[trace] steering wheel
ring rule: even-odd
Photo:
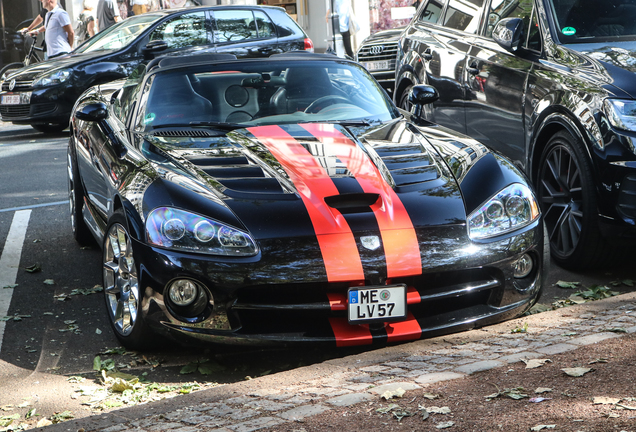
[[[334,104],[341,103],[352,104],[346,97],[335,95],[328,95],[319,98],[314,101],[305,109],[304,113],[317,113],[323,109],[329,106]]]

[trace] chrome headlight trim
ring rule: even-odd
[[[468,216],[467,221],[469,236],[472,240],[479,240],[491,238],[515,231],[527,226],[539,218],[540,214],[538,203],[531,189],[525,185],[519,183],[515,183],[501,190]]]
[[[257,255],[259,251],[258,246],[249,233],[207,217],[183,210],[169,207],[159,207],[151,211],[146,220],[146,237],[149,245],[174,250],[224,256],[234,256],[243,257]]]

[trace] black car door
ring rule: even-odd
[[[194,10],[176,16],[159,24],[149,35],[149,42],[158,40],[166,42],[167,48],[162,54],[194,47],[204,47],[212,49],[212,37],[210,23],[205,10]]]
[[[420,78],[420,82],[432,85],[438,90],[439,100],[434,103],[433,108],[429,115],[430,120],[458,131],[465,132],[465,114],[464,110],[465,90],[463,86],[463,80],[466,56],[470,48],[467,39],[478,32],[483,9],[483,0],[449,0],[440,18],[435,21],[439,24],[430,26],[431,18],[440,13],[439,9],[444,4],[436,0],[430,0],[411,27],[407,36],[410,42],[409,52],[415,50],[420,58],[425,61],[425,77]],[[404,106],[403,100],[399,104]],[[418,65],[413,65],[415,70]]]
[[[278,43],[275,27],[268,15],[259,10],[241,9],[229,9],[214,9],[212,22],[214,38],[217,52],[234,54],[239,58],[245,58],[266,57],[270,55],[283,52]]]
[[[465,107],[466,111],[466,133],[486,144],[504,153],[519,165],[524,166],[525,161],[524,104],[525,91],[528,75],[541,52],[541,42],[540,33],[535,21],[531,21],[534,8],[532,0],[492,0],[489,6],[486,25],[481,36],[475,38],[467,60],[465,82],[467,91]],[[497,22],[504,18],[523,18],[525,31],[521,47],[515,52],[507,51],[496,43],[492,37],[492,32]]]

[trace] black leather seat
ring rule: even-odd
[[[188,77],[184,75],[172,75],[174,76],[157,77],[162,80],[153,84],[153,90],[148,102],[147,117],[150,113],[155,115],[152,124],[182,123],[186,124],[193,121],[212,121],[214,113],[212,103],[207,99],[195,92]]]
[[[323,96],[328,95],[339,94],[333,87],[330,81],[326,70],[321,68],[289,68],[285,75],[286,84],[275,92],[270,101],[270,109],[272,114],[286,114],[304,110],[315,100]]]

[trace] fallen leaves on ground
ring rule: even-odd
[[[563,372],[570,376],[575,377],[580,377],[594,370],[591,368],[576,367],[574,368],[565,368],[561,369]]]
[[[488,401],[502,396],[506,396],[512,399],[518,400],[524,398],[529,398],[529,395],[523,392],[527,391],[523,387],[507,388],[500,390],[497,386],[492,384],[497,388],[498,392],[485,396],[486,400]]]
[[[552,361],[549,359],[532,359],[526,360],[528,359],[522,359],[522,360],[526,365],[525,369],[532,369],[537,368],[542,366],[546,363]]]
[[[380,396],[386,400],[387,400],[391,399],[395,397],[401,398],[406,393],[404,389],[399,388],[395,390],[388,390]]]

